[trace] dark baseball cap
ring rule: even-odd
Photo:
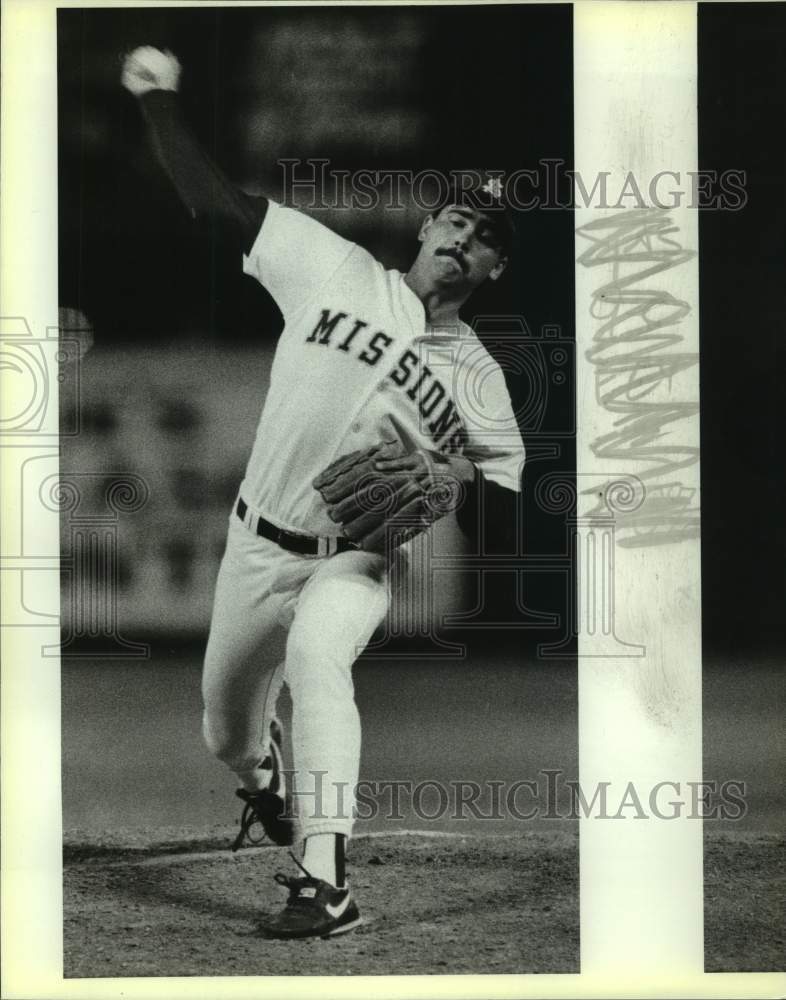
[[[432,212],[435,217],[447,207],[451,205],[464,205],[482,213],[487,216],[505,254],[510,254],[514,247],[516,234],[513,208],[506,202],[504,188],[504,176],[500,173],[487,173],[483,171],[462,171],[452,176],[446,195]]]

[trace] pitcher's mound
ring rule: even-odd
[[[417,832],[363,837],[351,841],[347,870],[364,922],[359,929],[333,940],[270,941],[259,935],[258,924],[284,906],[287,893],[272,880],[275,871],[296,872],[285,850],[267,846],[229,853],[232,829],[204,832],[158,831],[155,837],[86,837],[75,831],[67,836],[64,857],[65,977],[431,974],[470,973],[566,973],[579,972],[578,836],[564,829],[519,835],[431,835]]]

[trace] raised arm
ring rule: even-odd
[[[153,149],[192,216],[206,215],[219,222],[236,248],[243,253],[243,271],[265,285],[286,318],[319,292],[348,257],[360,248],[307,215],[264,198],[249,196],[231,183],[207,155],[183,120],[177,95],[181,66],[173,53],[143,46],[131,52],[125,59],[121,83],[139,100],[149,127]]]
[[[135,50],[126,56],[121,77],[123,86],[138,99],[148,126],[151,144],[158,160],[173,183],[181,199],[193,217],[207,216],[219,223],[240,251],[248,252],[256,238],[268,207],[268,199],[248,195],[233,184],[207,154],[183,119],[177,94],[181,71],[180,62],[171,52],[145,46]]]

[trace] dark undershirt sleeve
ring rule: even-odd
[[[153,90],[140,97],[141,108],[148,126],[151,144],[159,162],[173,183],[180,198],[193,217],[207,217],[221,225],[231,245],[245,253],[249,252],[258,234],[268,206],[266,197],[248,195],[231,182],[206,153],[183,118],[178,97],[173,91]]]
[[[463,503],[457,510],[457,521],[461,530],[467,537],[473,548],[477,548],[477,540],[482,528],[484,538],[490,551],[500,554],[513,554],[517,546],[518,523],[521,507],[520,494],[487,479],[479,467],[475,466],[475,481],[468,489]]]

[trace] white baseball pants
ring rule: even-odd
[[[292,754],[298,815],[302,836],[328,832],[350,835],[360,756],[360,721],[354,699],[352,665],[387,612],[389,600],[387,563],[383,556],[353,550],[328,557],[306,556],[286,551],[273,542],[254,534],[232,513],[226,547],[217,581],[212,620],[203,673],[204,737],[211,751],[237,774],[248,791],[258,790],[261,775],[258,766],[267,753],[269,727],[282,681],[287,681],[292,701]]]

